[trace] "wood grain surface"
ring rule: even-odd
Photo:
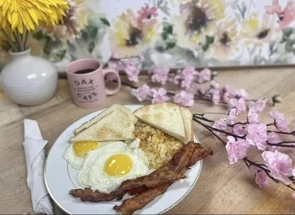
[[[38,121],[44,139],[48,140],[47,151],[57,138],[67,127],[80,118],[90,113],[107,107],[115,103],[122,104],[138,104],[137,100],[130,95],[130,88],[123,86],[119,93],[108,98],[104,104],[94,109],[82,109],[77,107],[72,103],[67,80],[59,80],[59,86],[55,96],[46,104],[36,107],[24,107],[11,102],[0,88],[0,193],[0,214],[6,214],[11,213],[16,214],[32,212],[30,193],[26,183],[26,171],[23,147],[23,120],[26,118]],[[194,124],[194,130],[203,145],[211,147],[214,151],[214,155],[205,159],[199,180],[189,195],[181,202],[166,214],[197,214],[201,213],[212,214],[294,214],[295,210],[295,201],[291,196],[291,191],[282,185],[271,183],[269,188],[261,189],[255,184],[253,176],[242,162],[233,165],[229,165],[226,152],[223,145],[199,125]],[[287,118],[291,128],[295,129],[295,68],[277,68],[273,69],[257,69],[234,71],[223,71],[219,73],[217,79],[222,85],[228,83],[234,88],[244,88],[250,93],[251,98],[270,97],[275,94],[280,94],[284,102],[275,107],[283,112]],[[192,112],[225,111],[222,105],[213,106],[207,102],[198,101],[191,109]],[[259,155],[253,152],[252,157],[259,159]],[[55,212],[60,213],[59,209],[55,207]],[[147,81],[143,76],[142,81]],[[260,120],[267,116],[265,114]]]

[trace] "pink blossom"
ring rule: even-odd
[[[160,82],[161,84],[165,84],[167,81],[169,77],[169,73],[170,69],[168,68],[156,68],[158,69],[154,69],[153,72],[152,78],[152,82]]]
[[[265,109],[266,105],[266,104],[268,101],[268,99],[262,99],[264,98],[257,100],[259,101],[253,102],[253,101],[249,103],[249,108],[253,107],[254,108],[256,112],[261,112]]]
[[[138,56],[140,61],[144,61],[144,57],[142,53],[141,52]]]
[[[273,144],[278,143],[281,141],[279,136],[278,134],[274,132],[270,132],[269,134],[268,132],[268,142]],[[268,148],[268,150],[273,151],[277,150],[278,148],[277,146],[273,146],[269,145]]]
[[[175,95],[173,99],[175,103],[186,107],[191,107],[194,103],[194,95],[185,91],[181,91],[181,92]]]
[[[268,139],[267,131],[267,127],[266,124],[262,123],[258,123],[254,124],[249,124],[247,128],[248,134],[246,138],[250,145],[256,146],[259,150],[265,150],[267,146],[266,142]]]
[[[212,101],[214,104],[218,104],[220,100],[220,90],[218,89],[211,89],[210,91],[212,95]]]
[[[251,107],[248,112],[248,121],[250,124],[255,123],[259,123],[259,120],[258,115],[255,110],[254,107]]]
[[[172,78],[172,82],[176,85],[178,85],[181,79],[181,76],[180,75],[176,75]]]
[[[268,187],[268,177],[266,173],[261,169],[255,166],[251,165],[250,168],[253,173],[254,171],[255,177],[255,182],[260,188],[264,188]]]
[[[237,116],[241,114],[242,112],[246,111],[246,103],[244,98],[234,99],[236,98],[231,98],[228,103],[228,105],[230,109],[235,108],[236,110]]]
[[[146,100],[149,96],[150,92],[150,87],[147,85],[145,84],[141,87],[136,88],[138,89],[133,89],[131,90],[131,94],[137,97],[138,101],[142,102],[142,101]]]
[[[228,117],[230,124],[234,124],[236,122],[237,118],[236,113],[236,109],[234,108],[232,109],[230,109],[228,116]]]
[[[194,83],[193,83],[191,87],[193,90],[194,94],[201,95],[205,95],[206,93],[209,89],[208,87],[200,84]]]
[[[219,83],[214,80],[210,81],[210,87],[214,89],[219,89],[220,86]]]
[[[196,71],[194,67],[186,67],[182,72],[181,77],[182,81],[181,83],[181,87],[187,88],[191,88],[190,87],[195,77],[198,73]]]
[[[295,177],[295,168],[293,168],[292,172],[292,176]]]
[[[165,95],[167,94],[167,91],[163,88],[159,88],[158,90],[154,89],[151,89],[151,93],[153,98],[152,101],[153,105],[155,103],[162,103],[168,101],[170,99],[169,96]]]
[[[223,88],[222,91],[223,91],[223,95],[222,97],[223,101],[228,103],[230,99],[235,97],[235,93],[234,92],[227,83]]]
[[[277,143],[281,142],[280,138],[278,134],[274,132],[270,132],[268,135],[268,142],[270,143],[274,143],[272,144]]]
[[[135,64],[130,61],[129,61],[125,63],[125,71],[127,75],[127,77],[129,81],[138,82],[138,76],[140,72],[140,69],[138,68],[137,67]]]
[[[266,165],[271,172],[271,175],[276,179],[282,182],[287,185],[290,185],[291,183],[289,177],[292,176],[292,159],[287,155],[276,150],[274,151],[276,152],[266,151],[262,153],[262,157]]]
[[[234,124],[233,130],[233,134],[240,136],[244,136],[246,133],[245,129],[244,128],[241,124],[236,124],[235,126]]]
[[[287,4],[283,10],[282,9],[280,5],[278,0],[273,0],[272,5],[268,6],[265,7],[267,13],[271,14],[275,14],[280,18],[279,21],[279,25],[280,29],[283,29],[289,26],[289,25],[295,18],[295,13],[294,15],[295,7],[294,2],[290,0],[287,3]]]
[[[236,96],[240,98],[245,98],[243,99],[247,100],[249,95],[246,91],[246,90],[241,88],[241,89],[236,90],[235,92]]]
[[[276,127],[278,131],[286,132],[290,132],[290,129],[288,128],[288,124],[286,120],[285,119],[284,115],[276,110],[274,111],[269,113],[269,116],[274,119],[274,122]]]
[[[223,131],[224,129],[225,131],[227,127],[226,118],[222,118],[214,122],[212,127]],[[215,133],[219,133],[218,131]]]
[[[111,56],[110,60],[111,59],[116,60],[120,59],[120,58],[117,51],[115,51]]]
[[[191,66],[187,66],[189,67],[184,68],[182,72],[183,76],[189,76],[193,78],[194,76],[198,74],[194,67]]]
[[[116,70],[118,69],[118,67],[117,63],[110,61],[108,64],[108,68],[110,68]]]
[[[211,70],[207,68],[205,68],[200,72],[199,72],[197,81],[199,82],[197,83],[203,83],[207,81],[210,81],[211,79]]]
[[[156,17],[158,16],[157,9],[156,7],[149,7],[148,3],[146,6],[141,8],[142,9],[138,11],[138,22],[139,24],[143,22],[144,21],[150,20],[152,17]]]
[[[228,154],[228,158],[230,162],[230,164],[234,164],[235,163],[240,159],[242,159],[247,156],[247,151],[250,146],[246,140],[242,139],[235,140],[235,138],[231,136],[227,136],[228,141],[226,145],[226,149]]]

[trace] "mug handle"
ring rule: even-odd
[[[112,90],[106,88],[106,94],[108,95],[112,95],[116,94],[119,90],[121,86],[121,80],[119,75],[117,71],[113,69],[107,68],[102,70],[104,78],[107,74],[111,73],[114,74],[117,78],[117,88]]]

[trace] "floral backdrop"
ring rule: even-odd
[[[139,0],[135,1],[121,0],[69,0],[70,8],[67,12],[64,24],[58,25],[51,28],[41,28],[33,32],[29,37],[29,44],[34,55],[40,55],[55,63],[59,70],[64,70],[66,64],[75,59],[86,57],[92,57],[100,59],[106,62],[112,53],[116,52],[121,57],[132,56],[142,54],[145,59],[142,66],[146,68],[159,67],[181,68],[189,65],[198,67],[217,66],[260,65],[285,64],[294,64],[295,60],[295,3],[290,0],[261,0],[257,1],[251,0]],[[7,52],[8,45],[0,35],[0,69],[9,59]]]

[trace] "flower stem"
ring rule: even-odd
[[[0,29],[1,33],[4,35],[11,47],[13,51],[18,51],[17,48],[17,47],[6,32],[5,33],[4,29]]]
[[[212,129],[210,130],[214,130],[218,132],[223,133],[227,135],[232,136],[236,138],[238,138],[245,139],[246,137],[246,135],[242,136],[236,135],[232,133],[222,130],[212,127],[201,122],[201,121],[194,117],[193,120],[194,118],[194,122],[195,121],[203,126]]]
[[[267,142],[267,145],[272,146],[282,147],[291,148],[295,148],[295,143],[294,141],[280,141],[282,142],[275,143],[271,143]],[[293,143],[294,145],[286,145],[290,143]]]
[[[18,51],[24,51],[24,49],[20,35],[21,34],[17,31],[12,33],[14,34],[13,35],[17,44],[18,48]]]
[[[208,126],[209,127],[205,126],[201,123],[199,122],[202,126],[203,125],[204,129],[205,128],[210,132],[220,141],[221,141],[221,144],[222,142],[225,146],[227,143],[225,141],[212,131],[212,129]]]
[[[27,43],[29,31],[25,28],[24,29],[24,35],[23,40],[24,50],[28,49],[27,48]]]
[[[288,132],[276,131],[271,130],[267,130],[267,132],[273,132],[279,134],[291,135],[295,135],[295,131]]]

